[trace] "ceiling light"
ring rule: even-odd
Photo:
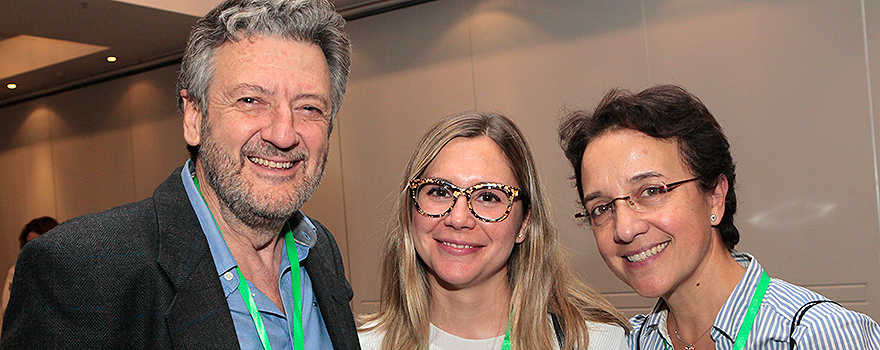
[[[105,59],[109,62],[115,62],[117,59],[117,57],[113,56],[109,56]]]
[[[5,86],[10,90],[13,90],[17,88],[17,85],[13,83],[10,83]]]

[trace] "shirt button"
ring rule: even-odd
[[[231,271],[227,271],[223,276],[227,281],[231,281],[234,277],[234,276]]]

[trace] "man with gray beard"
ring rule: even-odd
[[[192,157],[157,188],[150,198],[103,212],[72,219],[27,246],[20,257],[0,343],[0,349],[93,348],[184,349],[360,349],[349,303],[353,297],[334,238],[325,227],[298,210],[319,185],[328,153],[329,136],[347,84],[351,50],[342,18],[326,0],[227,0],[198,21],[190,36],[178,79],[179,105],[182,111],[184,136]]]

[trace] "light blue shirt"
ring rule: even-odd
[[[792,319],[799,308],[811,301],[828,299],[814,292],[778,279],[772,278],[757,315],[745,348],[751,350],[788,350],[790,339],[794,339],[798,350],[814,349],[821,350],[880,349],[880,328],[876,322],[866,315],[849,310],[832,303],[821,303],[809,309],[804,315],[793,334],[789,334]],[[741,265],[746,268],[746,272],[717,315],[710,333],[718,350],[728,350],[732,348],[763,270],[757,260],[748,253],[734,253],[733,257]],[[637,315],[630,320],[635,330],[628,336],[631,349],[656,350],[672,348],[666,321],[668,310],[664,309],[648,315]]]
[[[253,320],[238,289],[239,281],[235,268],[237,264],[222,236],[206,204],[195,186],[190,168],[194,169],[194,164],[189,159],[180,174],[190,202],[195,211],[207,240],[227,302],[229,306],[239,343],[242,349],[262,349],[262,345]],[[248,280],[248,284],[268,335],[269,341],[273,350],[286,349],[294,349],[293,340],[293,329],[294,325],[291,268],[286,249],[282,249],[282,257],[280,267],[279,288],[284,308],[284,313],[262,292]],[[305,349],[333,349],[332,344],[314,295],[310,278],[305,268],[300,263],[303,326],[305,345]],[[317,236],[315,227],[305,215],[299,211],[289,220],[296,245],[297,254],[301,263],[308,255],[309,249],[315,245]]]

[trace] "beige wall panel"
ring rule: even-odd
[[[340,250],[346,270],[347,276],[351,276],[351,266],[349,257],[348,240],[346,221],[346,214],[344,206],[344,194],[343,189],[339,140],[339,130],[334,130],[330,136],[330,150],[321,184],[309,200],[305,203],[301,209],[306,215],[317,220],[330,230],[334,237]]]
[[[131,101],[126,96],[129,79],[119,79],[66,92],[45,98],[46,106],[58,115],[53,126],[53,155],[58,216],[64,220],[80,215],[102,211],[135,200],[130,105]]]
[[[56,203],[58,216],[64,220],[81,215],[103,211],[135,200],[132,165],[131,135],[129,130],[123,129],[56,141],[53,148],[53,156],[55,168]]]
[[[133,125],[131,130],[132,144],[133,173],[135,190],[134,198],[138,200],[152,196],[154,190],[163,181],[178,167],[182,166],[189,157],[182,135],[182,121],[179,117]]]
[[[52,111],[42,107],[38,102],[20,104],[5,109],[0,115],[4,118],[0,130],[0,173],[2,177],[0,186],[0,223],[0,272],[5,273],[15,261],[19,252],[18,236],[25,224],[34,218],[46,215],[56,217],[54,195],[51,132],[51,126],[56,116]]]
[[[355,298],[352,304],[356,314],[375,310],[373,303],[378,300],[380,258],[385,225],[390,209],[393,194],[401,181],[404,168],[418,140],[427,128],[442,116],[474,108],[472,67],[470,62],[467,23],[462,21],[466,10],[464,1],[437,1],[350,22],[348,26],[354,47],[351,80],[339,121],[342,155],[342,168],[351,261],[349,267]]]
[[[877,213],[872,147],[871,122],[867,101],[864,53],[860,6],[855,2],[828,1],[768,2],[715,1],[687,6],[678,3],[650,2],[646,8],[648,43],[652,83],[680,83],[703,99],[729,136],[738,166],[738,195],[740,207],[736,221],[743,237],[738,249],[755,254],[771,276],[806,286],[832,286],[845,289],[867,284],[872,294],[845,304],[849,307],[877,316],[880,308],[876,301],[880,276],[877,272]]]
[[[183,136],[182,127],[182,116],[176,106],[176,66],[170,66],[127,78],[130,82],[124,98],[129,101],[129,114],[132,120],[132,152],[135,193],[135,199],[142,199],[151,196],[156,187],[169,176],[174,169],[183,165],[189,156]]]
[[[473,15],[476,99],[478,109],[502,111],[516,121],[525,134],[535,157],[542,183],[554,212],[561,241],[571,254],[574,266],[586,281],[604,293],[631,292],[630,288],[621,282],[607,269],[596,249],[591,233],[572,217],[577,208],[577,196],[570,178],[572,171],[559,146],[557,134],[558,120],[569,110],[592,107],[607,89],[621,85],[644,85],[647,80],[644,33],[638,1],[602,2],[512,1],[486,1],[477,6]],[[650,307],[652,301],[632,298],[640,302],[639,306]]]
[[[2,151],[41,142],[48,142],[52,140],[52,125],[59,116],[52,110],[45,107],[45,103],[34,101],[11,106],[0,110],[0,118],[2,118],[2,127],[0,127],[0,151]]]
[[[554,136],[558,119],[566,110],[594,106],[605,90],[616,85],[636,90],[658,83],[680,83],[703,98],[728,132],[739,165],[741,249],[755,253],[773,275],[811,287],[875,317],[880,311],[871,301],[877,300],[878,230],[870,113],[867,104],[860,7],[857,2],[812,1],[804,2],[582,2],[578,1],[482,1],[429,3],[393,13],[350,22],[356,50],[347,113],[357,114],[342,124],[343,164],[346,188],[346,207],[351,226],[353,283],[357,294],[355,306],[378,296],[377,263],[367,263],[379,254],[377,229],[363,237],[362,224],[380,224],[388,209],[389,198],[370,205],[359,204],[371,199],[358,193],[355,183],[391,194],[400,175],[393,182],[368,173],[374,181],[356,180],[350,169],[401,169],[418,135],[425,130],[432,105],[457,106],[443,94],[449,83],[432,79],[424,73],[473,58],[474,108],[508,113],[521,125],[530,141],[559,223],[563,243],[570,249],[581,274],[629,313],[646,310],[653,302],[637,296],[607,271],[596,252],[589,232],[577,226],[570,215],[575,209],[575,197],[567,177],[570,173]],[[433,46],[455,51],[454,37],[470,35],[471,52],[424,55]],[[417,112],[401,113],[398,105],[421,104]],[[860,232],[845,238],[830,232]],[[429,97],[418,95],[424,89],[433,90]],[[841,249],[816,250],[837,244]],[[465,11],[448,9],[467,5]]]
[[[0,216],[0,269],[4,280],[6,271],[14,264],[19,252],[19,235],[23,227],[33,218],[44,216],[56,216],[52,177],[52,159],[51,144],[47,142],[41,142],[6,150],[0,153],[0,168],[3,174],[3,179],[0,184]]]
[[[880,2],[870,1],[865,3],[865,16],[867,20],[864,34],[865,52],[865,56],[868,60],[864,68],[866,77],[868,90],[863,93],[868,96],[869,109],[872,132],[873,172],[876,181],[878,175],[877,170],[877,136],[880,129],[877,118],[877,108],[880,104],[880,19]],[[873,188],[874,202],[863,202],[865,206],[872,206],[877,212],[864,219],[868,222],[860,234],[869,237],[880,237],[877,227],[871,227],[880,225],[878,218],[880,214],[880,187]],[[870,255],[866,256],[862,264],[874,267],[873,275],[877,275],[877,270],[880,265],[880,249],[876,249]],[[867,290],[869,300],[875,304],[880,300],[880,288],[876,285],[870,285]],[[880,313],[873,311],[869,314],[876,319],[880,318]]]

